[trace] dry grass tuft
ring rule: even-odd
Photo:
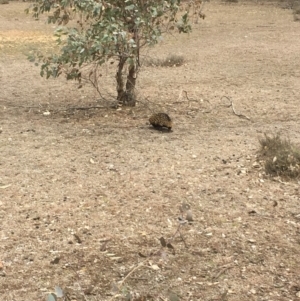
[[[144,65],[146,66],[161,67],[178,67],[183,65],[185,61],[184,57],[181,55],[170,55],[163,59],[157,58],[148,58],[144,61]]]
[[[293,11],[294,21],[300,21],[300,4],[294,8]]]
[[[300,174],[300,149],[294,145],[287,139],[282,139],[279,134],[271,137],[265,134],[264,138],[260,140],[261,149],[260,150],[260,154],[262,158],[265,162],[265,169],[266,173],[272,176],[280,176],[292,179],[299,178]]]

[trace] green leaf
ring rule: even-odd
[[[133,10],[135,7],[135,5],[133,4],[130,5],[125,7],[125,10]]]
[[[64,295],[63,291],[60,287],[56,286],[55,288],[55,292],[57,296],[57,297],[62,298]]]
[[[57,296],[53,293],[49,294],[48,294],[46,298],[46,301],[57,301]]]

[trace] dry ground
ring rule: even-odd
[[[300,84],[300,23],[293,21],[292,12],[271,4],[226,4],[212,1],[205,6],[206,19],[198,24],[191,35],[170,38],[147,54],[156,58],[173,54],[184,54],[186,65],[176,68],[143,67],[138,84],[141,103],[134,109],[111,110],[103,100],[96,102],[97,96],[91,88],[76,89],[74,83],[66,83],[63,79],[47,81],[39,77],[39,69],[27,62],[24,54],[37,47],[47,50],[52,47],[51,27],[22,15],[27,4],[15,2],[0,7],[0,153],[0,297],[2,301],[44,300],[47,293],[57,285],[67,290],[71,300],[120,300],[116,288],[119,284],[123,297],[129,290],[141,295],[132,300],[271,300],[300,300],[300,226],[299,183],[267,178],[255,156],[263,133],[279,133],[300,144],[299,106]],[[153,130],[146,124],[151,111],[167,111],[174,118],[174,131],[168,134]],[[183,239],[178,234],[173,237],[178,226],[179,206],[183,201],[190,204],[195,222],[180,229]],[[105,95],[114,95],[113,76],[107,69]],[[175,250],[160,250],[160,236],[172,241]],[[250,120],[234,115],[224,95],[231,98],[237,112],[248,116]],[[70,107],[98,106],[102,109],[75,110]]]

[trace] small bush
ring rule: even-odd
[[[293,13],[296,14],[300,14],[300,5],[298,6],[293,9]]]
[[[7,0],[0,0],[0,4],[9,4],[9,1]]]
[[[300,21],[300,3],[296,5],[293,7],[294,22],[295,21]]]
[[[149,58],[144,61],[144,63],[146,66],[165,67],[177,67],[183,65],[185,61],[183,56],[179,55],[170,55],[163,59],[153,58]]]
[[[281,176],[287,178],[300,178],[300,149],[293,145],[290,141],[286,139],[282,139],[279,134],[272,137],[265,134],[264,138],[260,140],[261,149],[259,150],[261,158],[265,161],[265,169],[266,173],[272,176]]]

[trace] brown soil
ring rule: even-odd
[[[39,77],[39,69],[27,61],[24,55],[37,47],[49,52],[52,47],[52,27],[22,14],[28,3],[14,2],[0,7],[0,80],[1,84],[0,107],[0,301],[45,300],[46,294],[58,286],[68,292],[69,300],[120,300],[129,292],[134,292],[130,300],[287,300],[300,300],[300,210],[299,183],[268,178],[256,156],[263,133],[278,133],[300,144],[299,110],[300,80],[300,22],[293,22],[292,10],[285,10],[270,3],[266,5],[241,3],[228,5],[211,1],[205,7],[206,19],[198,24],[191,35],[182,35],[167,39],[146,54],[155,57],[164,57],[170,54],[182,54],[187,62],[179,68],[143,67],[139,77],[139,105],[135,108],[115,110],[109,108],[115,95],[113,69],[107,68],[104,78],[104,95],[109,101],[99,100],[92,88],[77,89],[75,84],[61,79],[48,81]],[[155,111],[166,111],[173,119],[173,132],[154,131],[148,124],[148,117]],[[181,235],[177,232],[179,207],[183,202],[190,203],[194,223],[180,226]],[[167,247],[161,249],[160,237],[170,242],[176,252]],[[236,113],[246,115],[250,120],[234,114],[229,99],[233,102]],[[71,107],[102,107],[82,110]]]

